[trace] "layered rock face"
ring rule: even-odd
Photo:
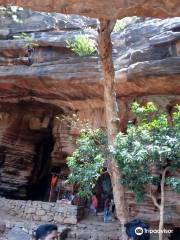
[[[141,16],[166,17],[173,16],[179,16],[180,12],[179,0],[153,0],[149,1],[145,0],[128,0],[124,1],[112,0],[111,1],[107,0],[95,1],[97,0],[88,0],[87,2],[83,0],[57,0],[59,1],[53,0],[45,0],[47,1],[35,0],[26,1],[20,0],[0,0],[0,5],[4,5],[8,4],[15,5],[33,9],[37,11],[58,12],[66,14],[73,14],[73,13],[92,17],[99,18],[108,19],[112,19],[123,18],[123,17],[136,15]]]
[[[78,18],[73,26],[71,18],[56,14],[56,18],[45,14],[31,13],[24,14],[25,21],[21,25],[6,22],[5,18],[1,20],[1,41],[0,52],[1,56],[0,61],[0,86],[3,91],[1,95],[1,101],[7,93],[11,102],[16,102],[16,96],[26,99],[31,98],[41,102],[45,101],[54,104],[58,106],[73,109],[80,108],[81,103],[91,104],[89,100],[95,99],[96,105],[102,105],[104,101],[100,101],[103,97],[102,74],[98,56],[88,57],[79,57],[72,53],[67,46],[67,41],[73,41],[76,36],[83,32],[92,38],[96,38],[96,31],[82,30],[87,26],[94,26],[97,22]],[[179,75],[180,71],[179,64],[179,18],[160,20],[156,19],[134,24],[130,26],[120,33],[112,33],[112,39],[114,46],[114,61],[116,73],[117,93],[120,96],[124,96],[150,94],[179,94],[180,90],[179,85]],[[32,45],[35,44],[33,52],[28,53],[27,41],[20,39],[13,39],[17,34],[23,32],[28,33],[33,40]],[[171,79],[169,82],[169,75]],[[88,102],[81,102],[85,100]]]
[[[79,57],[67,47],[67,41],[73,41],[78,34],[84,33],[94,40],[97,36],[96,29],[97,24],[96,20],[74,16],[70,16],[58,14],[49,15],[49,14],[26,11],[22,15],[23,22],[19,24],[15,23],[10,19],[1,18],[0,23],[0,113],[0,194],[9,197],[26,198],[34,188],[38,191],[42,187],[41,183],[47,180],[53,167],[64,167],[66,163],[66,156],[72,152],[74,147],[74,140],[71,134],[71,130],[67,123],[58,120],[62,114],[70,114],[75,112],[81,120],[88,119],[92,127],[100,127],[105,128],[104,104],[103,99],[103,81],[101,67],[98,54],[90,57]],[[120,32],[112,32],[113,56],[116,74],[116,84],[117,100],[120,110],[120,128],[124,129],[128,120],[134,120],[129,110],[130,103],[135,100],[142,102],[152,101],[170,114],[175,104],[180,103],[180,18],[164,19],[144,19],[132,24]],[[149,200],[143,205],[135,205],[132,194],[127,191],[126,195],[128,202],[130,213],[132,217],[143,215],[147,220],[157,221],[158,217],[152,204]],[[178,200],[179,196],[169,190],[166,210],[172,213],[172,218],[166,221],[178,223],[178,216],[179,206],[172,207]],[[22,32],[28,33],[32,38],[30,50],[26,40],[13,37]]]
[[[37,104],[30,104],[19,102],[17,105],[13,104],[7,104],[5,103],[1,105],[0,122],[0,146],[1,152],[0,193],[2,195],[14,197],[25,197],[27,194],[27,190],[28,184],[33,184],[41,179],[43,174],[47,173],[49,165],[48,159],[51,153],[53,146],[53,135],[52,137],[50,122],[52,117],[53,109],[49,110],[47,105],[44,107]]]

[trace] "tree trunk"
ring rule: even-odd
[[[114,80],[115,82],[115,75],[113,62],[112,57],[112,51],[111,32],[115,23],[111,21],[105,20],[100,20],[99,39],[99,51],[104,77],[104,99],[106,116],[106,120],[108,136],[108,144],[113,146],[115,137],[119,130],[119,125],[118,108],[116,100],[116,95],[114,87],[115,87]],[[121,174],[119,170],[115,160],[111,159],[112,160],[108,160],[107,166],[107,170],[110,176],[112,184],[113,189],[114,201],[115,203],[117,216],[121,223],[122,227],[122,240],[128,239],[127,238],[124,225],[127,221],[128,217],[128,214],[125,200],[124,187],[120,184]]]
[[[165,181],[166,173],[168,169],[168,167],[166,167],[163,172],[162,174],[161,183],[161,197],[160,212],[159,228],[159,240],[163,240],[163,234],[164,218],[164,211],[165,195],[164,187]]]

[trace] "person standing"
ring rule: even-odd
[[[104,205],[104,223],[107,223],[108,222],[109,214],[110,203],[110,199],[108,198],[106,198]]]
[[[93,195],[91,201],[90,210],[95,214],[93,215],[97,215],[97,214],[98,200],[96,196],[97,195]]]

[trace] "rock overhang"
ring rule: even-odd
[[[15,98],[28,99],[38,99],[42,102],[47,101],[59,105],[58,102],[69,106],[73,102],[75,107],[77,102],[90,101],[103,101],[103,79],[100,60],[98,55],[86,57],[80,57],[73,53],[67,46],[67,40],[73,41],[78,34],[86,34],[93,39],[97,38],[97,21],[92,19],[73,15],[74,16],[58,14],[53,15],[28,11],[27,18],[23,24],[15,24],[3,25],[5,32],[10,34],[5,35],[0,41],[0,94],[1,100],[5,101],[5,96],[14,101]],[[137,23],[133,23],[120,32],[112,32],[113,52],[113,56],[115,71],[117,96],[122,97],[157,94],[180,94],[180,57],[178,52],[179,40],[179,33],[178,28],[180,24],[180,17],[161,20],[159,19],[144,19]],[[26,42],[21,39],[13,39],[13,35],[20,33],[22,27],[32,38],[33,42],[37,43],[32,59],[32,64],[28,66],[28,58],[24,57],[26,54]]]

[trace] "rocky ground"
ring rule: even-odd
[[[67,240],[71,240],[75,239],[86,240],[90,239],[97,240],[118,240],[120,235],[120,226],[119,222],[111,218],[110,219],[109,223],[103,223],[103,219],[102,215],[98,215],[100,216],[94,217],[91,216],[84,220],[83,220],[76,225],[71,228],[71,231],[69,231],[67,236]]]
[[[58,230],[60,234],[60,239],[63,240],[121,240],[120,235],[120,223],[111,216],[108,223],[103,223],[103,214],[99,212],[98,216],[88,216],[83,220],[81,220],[78,224],[74,225],[58,225]],[[16,217],[9,216],[6,211],[0,211],[0,240],[31,240],[33,231],[41,224],[45,222],[26,221]],[[158,238],[157,234],[155,235],[151,235],[151,240],[157,240]],[[168,240],[168,238],[163,239]]]
[[[90,239],[97,240],[117,240],[120,233],[120,226],[119,222],[111,218],[110,219],[109,223],[103,223],[103,217],[101,213],[99,216],[90,216],[86,219],[81,221],[76,225],[58,225],[58,229],[61,234],[61,239],[73,240],[77,239],[82,240]],[[0,223],[0,240],[30,240],[34,229],[36,229],[38,225],[43,224],[40,222],[26,221],[16,217],[8,216],[5,211],[0,213],[1,220]]]

